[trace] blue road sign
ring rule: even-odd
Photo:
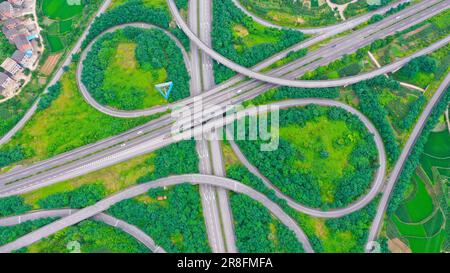
[[[161,94],[166,100],[168,99],[173,88],[173,82],[165,82],[167,83],[163,83],[156,85],[155,86],[155,87]]]

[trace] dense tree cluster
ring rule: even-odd
[[[39,207],[43,209],[51,209],[62,208],[66,207],[76,209],[83,208],[94,204],[99,201],[105,197],[105,187],[101,184],[88,184],[71,191],[65,192],[56,193],[39,200],[38,203]]]
[[[175,27],[173,28],[169,26],[171,20],[171,16],[165,8],[161,7],[152,7],[147,5],[141,0],[131,0],[101,15],[95,19],[89,30],[89,32],[86,38],[83,42],[83,48],[85,48],[88,44],[90,42],[104,31],[114,26],[134,22],[142,22],[152,24],[171,31],[183,44],[184,47],[189,51],[189,40],[185,34],[179,29]]]
[[[234,165],[227,168],[227,176],[231,178],[241,182],[249,186],[266,195],[270,199],[276,203],[286,212],[294,219],[298,219],[299,213],[287,205],[286,201],[278,198],[273,190],[271,190],[264,185],[262,181],[251,173],[244,166],[240,165]],[[314,235],[314,230],[308,229],[304,229],[313,248],[317,252],[324,252],[323,242],[315,233]],[[345,226],[351,231],[360,228],[363,224],[357,223],[353,226],[349,225]],[[362,249],[365,244],[360,244],[358,249]],[[371,224],[369,222],[367,225]],[[363,220],[367,218],[363,218]],[[344,231],[343,229],[340,230]]]
[[[342,109],[333,107],[325,108],[314,105],[310,105],[306,107],[284,110],[280,112],[280,128],[294,124],[303,127],[306,123],[319,117],[325,115],[331,120],[342,120],[348,125],[350,129],[360,133],[361,139],[357,141],[355,148],[351,154],[349,164],[358,171],[358,175],[351,174],[354,172],[346,172],[343,177],[336,182],[336,194],[332,203],[324,202],[321,197],[321,191],[319,182],[314,173],[307,169],[293,168],[294,162],[303,158],[302,151],[298,150],[294,145],[282,138],[279,139],[279,146],[275,151],[265,152],[260,152],[260,146],[263,142],[262,140],[254,141],[236,141],[249,160],[253,164],[276,186],[283,192],[290,196],[299,202],[308,206],[315,207],[319,207],[325,209],[345,206],[355,200],[365,192],[373,177],[374,170],[378,167],[376,163],[377,151],[374,144],[373,137],[358,118]],[[336,143],[333,145],[347,145],[343,139],[343,143]]]
[[[398,157],[400,152],[399,145],[396,140],[393,128],[386,117],[387,117],[387,112],[380,104],[378,99],[379,93],[377,90],[385,88],[389,88],[392,90],[397,90],[401,87],[398,82],[384,76],[380,76],[373,79],[358,83],[352,86],[353,89],[360,100],[360,107],[362,112],[368,117],[369,117],[379,131],[384,143],[388,157],[390,162],[395,162]]]
[[[402,3],[397,6],[391,8],[384,14],[376,14],[371,17],[368,22],[370,24],[383,20],[384,18],[394,14],[404,9],[410,5],[410,2],[404,2],[406,3]]]
[[[426,55],[415,58],[415,59],[412,60],[406,65],[401,69],[399,70],[399,74],[404,77],[408,78],[412,78],[417,75],[420,71],[422,71],[426,73],[432,73],[436,72],[437,68],[437,60],[430,56]]]
[[[47,90],[47,92],[42,94],[41,97],[41,98],[38,104],[37,110],[40,111],[48,108],[55,99],[60,95],[62,90],[61,88],[61,84],[59,82],[54,85],[49,87]]]
[[[22,197],[16,196],[9,196],[11,197],[0,198],[0,218],[12,215],[18,215],[28,211],[32,208],[31,206],[24,203],[24,199]]]
[[[403,130],[407,130],[411,128],[414,124],[422,110],[422,109],[426,102],[426,97],[422,95],[420,95],[418,99],[417,99],[412,103],[410,105],[406,114],[400,121],[398,121],[399,128]]]
[[[379,199],[377,198],[365,207],[357,211],[342,217],[338,218],[331,218],[326,220],[326,224],[329,229],[334,232],[351,231],[352,236],[356,238],[357,244],[350,252],[363,252],[368,236],[368,230],[371,224],[376,213],[377,205]]]
[[[189,96],[189,82],[190,78],[183,60],[183,56],[180,49],[177,46],[163,31],[156,29],[147,30],[130,27],[126,27],[122,32],[114,33],[108,33],[101,37],[93,46],[83,63],[82,81],[94,99],[101,104],[106,105],[117,103],[117,94],[112,90],[105,90],[103,86],[105,78],[105,71],[113,57],[118,41],[123,33],[127,40],[132,41],[136,43],[135,56],[140,67],[148,70],[164,68],[166,70],[168,81],[174,82],[174,86],[168,102],[172,102]],[[139,96],[131,95],[126,97],[126,101],[119,101],[125,110],[132,110],[144,99]]]
[[[131,199],[125,200],[115,205],[108,210],[108,213],[133,225],[137,226],[152,237],[158,245],[162,246],[167,252],[185,252],[189,253],[206,252],[210,252],[206,235],[206,228],[204,222],[198,188],[188,184],[181,184],[164,191],[160,189],[150,190],[149,196],[155,196],[154,190],[167,197],[167,201],[141,202],[135,199]]]
[[[153,24],[162,28],[166,29],[169,27],[170,17],[166,10],[162,8],[156,8],[145,6],[142,0],[131,0],[103,14],[96,18],[90,28],[87,36],[83,43],[83,47],[85,47],[96,37],[106,30],[114,26],[132,22],[143,22]]]
[[[176,6],[180,9],[187,9],[188,7],[188,0],[175,0]]]
[[[303,252],[303,248],[296,238],[294,233],[290,230],[278,220],[273,219],[269,211],[264,206],[245,195],[239,194],[232,194],[230,200],[234,221],[235,230],[237,239],[236,243],[240,253],[284,253],[288,252],[295,253],[299,253]]]
[[[195,144],[196,143],[192,140],[175,143],[169,146],[160,149],[155,152],[157,156],[153,159],[154,170],[151,172],[138,179],[138,183],[142,183],[157,179],[174,175],[194,173],[198,173],[198,167],[199,163],[196,151]]]
[[[250,104],[260,105],[276,101],[284,100],[289,99],[312,98],[319,98],[334,99],[339,97],[339,89],[334,87],[330,88],[304,88],[284,87],[280,87],[267,92],[265,92],[249,102]]]
[[[231,0],[213,0],[213,29],[211,35],[214,49],[219,53],[237,63],[246,67],[250,67],[269,57],[277,52],[303,40],[305,36],[301,32],[290,30],[266,29],[267,35],[276,37],[281,31],[281,37],[277,43],[266,43],[257,45],[250,48],[245,47],[242,53],[235,48],[232,30],[233,24],[237,23],[241,24],[251,32],[254,27],[254,23],[253,19],[245,14],[233,4]],[[216,82],[222,82],[235,75],[235,72],[220,64],[214,62],[214,72]]]
[[[73,250],[67,246],[69,242],[76,241],[80,243],[80,251],[83,253],[94,253],[98,252],[117,253],[148,253],[150,250],[130,235],[117,228],[112,227],[104,223],[90,220],[85,220],[78,224],[67,228],[39,241],[31,246],[29,247],[36,251],[36,250],[40,253],[67,253]]]
[[[388,213],[390,214],[396,211],[400,203],[404,200],[405,194],[406,189],[410,182],[413,174],[420,163],[420,158],[423,152],[425,145],[432,130],[438,122],[439,118],[445,110],[450,102],[450,95],[449,88],[447,88],[443,95],[433,110],[426,124],[425,124],[421,134],[417,139],[413,148],[408,158],[404,164],[403,169],[399,177],[394,190],[392,194],[388,209]]]
[[[20,145],[13,145],[15,146],[6,147],[1,149],[0,152],[0,168],[4,167],[24,159],[26,156],[25,152],[22,146]]]

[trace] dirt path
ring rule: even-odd
[[[333,10],[333,11],[337,9],[342,20],[345,21],[346,19],[344,13],[350,3],[351,4],[358,2],[360,0],[354,0],[345,4],[341,4],[341,5],[333,3],[329,0],[326,0],[327,5]]]

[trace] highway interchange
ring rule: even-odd
[[[150,122],[146,125],[138,127],[123,134],[70,152],[31,166],[16,170],[0,176],[3,185],[47,169],[53,169],[57,166],[62,165],[80,158],[87,158],[88,155],[92,155],[88,162],[110,156],[118,151],[127,149],[131,146],[142,143],[142,142],[170,132],[171,126],[173,119],[168,115]],[[371,42],[364,38],[358,31],[338,40],[329,44],[297,61],[275,70],[279,74],[289,77],[296,77],[303,74],[304,72],[324,64],[343,55],[345,52],[340,50],[344,45],[343,41],[345,40],[347,45],[353,45],[355,41],[355,37],[359,37],[368,44]],[[204,104],[216,104],[223,106],[231,103],[236,104],[261,94],[276,86],[275,85],[265,84],[252,80],[237,84],[235,79],[231,79],[231,83],[234,87],[228,88],[229,83],[224,83],[225,91],[219,86],[208,91],[202,96]],[[410,25],[402,21],[395,20],[398,24],[394,23],[393,28],[384,29],[380,32],[376,31],[375,23],[366,33],[370,34],[373,31],[378,34],[377,37],[382,37],[395,32],[396,28],[406,28]],[[328,55],[331,51],[333,55],[327,58],[327,62],[323,61],[325,58],[320,59],[320,64],[311,61],[318,59],[319,54]],[[418,9],[431,6],[433,1],[425,1],[413,7]],[[419,12],[414,18],[412,25],[418,21],[425,20],[423,13]],[[403,13],[399,13],[396,17],[403,16],[405,17],[415,13],[410,9],[403,10]],[[190,106],[195,99],[189,98],[185,103]],[[193,114],[194,118],[201,118],[202,112]],[[392,25],[392,22],[384,22],[380,27]],[[128,141],[125,147],[120,146],[124,141]],[[160,129],[159,133],[155,133],[155,129]],[[42,174],[39,178],[43,178],[47,175]],[[431,10],[432,15],[438,11]],[[434,8],[437,9],[442,8],[442,5]],[[289,71],[293,71],[287,74],[285,74]]]
[[[353,77],[330,81],[300,81],[296,79],[308,71],[329,63],[370,43],[421,22],[449,7],[450,1],[435,0],[423,1],[379,22],[336,39],[300,59],[264,74],[257,72],[284,57],[289,51],[284,51],[250,69],[241,67],[219,55],[211,49],[210,33],[211,21],[211,6],[203,3],[208,1],[190,1],[189,18],[200,18],[189,21],[189,26],[182,19],[173,1],[169,0],[169,5],[177,23],[189,37],[191,41],[191,56],[185,60],[191,74],[191,97],[181,102],[157,109],[149,109],[139,113],[128,113],[120,110],[122,117],[132,117],[164,112],[184,104],[190,107],[194,104],[195,99],[201,97],[206,108],[213,104],[223,105],[240,103],[257,96],[278,85],[314,87],[347,85],[390,72],[398,69],[414,57],[427,54],[449,43],[448,37],[419,52],[374,71]],[[85,174],[149,152],[172,143],[178,139],[170,135],[174,119],[168,114],[146,124],[117,136],[83,147],[42,162],[10,171],[0,176],[0,196],[7,196],[25,192]],[[203,181],[174,179],[179,183],[188,182],[200,184],[202,200],[209,239],[213,252],[237,252],[232,223],[232,218],[225,189],[246,193],[236,188],[231,188],[224,176],[223,164],[221,158],[219,141],[197,141],[201,173],[212,176],[205,181],[206,176],[194,175],[189,177],[203,177]],[[288,204],[301,211],[319,217],[340,217],[362,208],[379,193],[385,177],[385,154],[381,138],[369,120],[351,107],[331,101],[310,100],[306,99],[281,102],[277,104],[282,107],[289,107],[313,103],[337,106],[356,114],[374,135],[379,153],[380,169],[368,194],[347,208],[325,212],[307,208],[288,200]],[[374,240],[377,236],[392,189],[413,144],[433,107],[447,87],[448,76],[427,106],[403,151],[402,155],[389,178],[387,186],[384,190],[382,200],[369,236],[370,240]],[[212,63],[210,57],[243,74],[215,87],[211,69]],[[215,128],[223,124],[219,119],[206,120],[203,131],[195,132],[195,121],[200,120],[197,124],[205,123],[203,112],[193,112],[194,125],[185,127],[179,134],[185,137],[194,134],[207,132],[215,134]],[[300,49],[324,40],[348,29],[349,25],[341,24],[303,42],[291,48]],[[38,240],[52,233],[39,230],[12,243],[0,248],[1,251],[9,251]],[[59,222],[67,221],[67,225],[57,225],[60,229],[96,215],[102,212],[98,206],[82,209],[83,217],[62,218]],[[280,212],[275,215],[292,230],[307,251],[312,251],[308,241],[299,227],[290,218],[283,221]],[[104,113],[117,116],[117,110],[104,108],[101,104],[97,110],[108,109]],[[257,196],[262,203],[275,214],[269,202]],[[131,26],[149,28],[153,26],[135,23]],[[95,107],[96,102],[85,96],[86,101]],[[242,162],[246,161],[236,148],[235,150]],[[237,113],[229,122],[244,115]],[[107,0],[99,12],[106,10]],[[77,45],[80,45],[87,32],[85,32]],[[82,71],[78,66],[78,81]],[[234,186],[243,185],[235,181]],[[267,185],[271,185],[270,181],[264,180]],[[253,79],[249,80],[243,76],[248,76]],[[167,183],[174,183],[168,178]]]

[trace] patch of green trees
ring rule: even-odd
[[[37,110],[40,111],[48,108],[51,104],[61,93],[61,91],[62,91],[60,82],[59,82],[54,85],[49,87],[46,93],[43,93],[37,107]]]
[[[414,124],[420,114],[422,109],[426,102],[426,97],[422,95],[420,95],[415,101],[411,103],[405,116],[399,121],[398,122],[399,128],[403,130],[407,130],[411,128]]]
[[[167,197],[166,201],[143,202],[133,199],[125,200],[115,205],[108,210],[108,213],[133,225],[138,227],[153,238],[157,244],[163,247],[167,252],[196,253],[210,252],[208,241],[206,237],[206,229],[203,217],[200,198],[198,188],[187,184],[182,184],[170,188],[167,190],[155,189],[150,190],[148,194],[150,196],[163,195]]]
[[[186,49],[189,49],[189,40],[185,34],[179,29],[175,27],[174,28],[170,27],[171,17],[167,10],[162,7],[150,7],[144,4],[142,0],[131,0],[103,14],[96,18],[91,26],[88,34],[83,43],[83,49],[87,46],[89,42],[106,30],[114,26],[134,22],[142,22],[152,24],[171,31],[183,44]]]
[[[14,226],[2,227],[0,225],[0,245],[4,245],[13,241],[20,237],[25,235],[31,232],[56,220],[55,218],[43,218],[45,219],[41,219],[29,221]]]
[[[254,99],[245,103],[248,104],[260,105],[268,103],[275,101],[279,101],[289,99],[311,98],[315,98],[336,99],[339,95],[339,89],[335,87],[329,88],[304,88],[284,87],[280,87],[267,92],[263,93]]]
[[[115,92],[111,90],[104,90],[103,83],[105,79],[105,71],[113,57],[118,41],[122,35],[128,40],[136,43],[135,56],[140,67],[154,69],[165,68],[168,80],[174,82],[174,86],[171,95],[167,101],[172,102],[185,98],[189,96],[189,82],[190,78],[185,65],[182,53],[174,41],[173,41],[162,31],[158,29],[153,29],[147,30],[131,27],[127,27],[120,32],[114,33],[108,33],[101,37],[93,46],[83,63],[82,80],[88,90],[95,100],[101,104],[106,105],[117,103],[117,96]],[[119,101],[123,109],[128,110],[132,110],[142,103],[143,97],[131,95],[126,97],[126,101]]]
[[[24,203],[24,199],[22,197],[16,196],[12,196],[8,197],[0,198],[0,218],[9,216],[22,214],[28,211],[32,208],[30,205]]]
[[[408,78],[412,78],[417,75],[420,71],[427,73],[432,73],[436,72],[437,68],[437,60],[430,56],[426,55],[415,58],[402,68],[399,71],[400,76],[402,76]]]
[[[144,183],[149,181],[174,175],[194,173],[198,173],[199,162],[195,146],[195,141],[191,140],[174,143],[156,151],[156,156],[153,160],[154,170],[143,176],[138,179],[138,183]]]
[[[5,147],[0,150],[0,168],[4,167],[24,159],[26,157],[26,153],[21,145],[15,145],[13,146]]]
[[[351,231],[352,236],[356,238],[357,245],[349,251],[352,252],[363,252],[368,236],[368,231],[376,213],[377,206],[379,198],[376,198],[365,207],[357,211],[339,218],[331,218],[326,220],[326,225],[330,230],[334,232]]]
[[[275,43],[265,43],[254,46],[250,48],[246,47],[242,52],[238,52],[234,45],[232,29],[233,23],[237,23],[241,24],[251,32],[255,23],[252,18],[244,13],[233,4],[231,0],[213,0],[213,27],[211,35],[213,48],[220,54],[241,65],[246,67],[250,67],[278,52],[301,41],[305,38],[304,34],[300,32],[291,30],[282,30],[267,28],[267,35],[273,36],[277,36],[281,33],[279,41]],[[235,75],[235,72],[222,65],[214,62],[214,73],[216,82],[219,83],[224,81]]]
[[[325,224],[329,227],[331,232],[348,231],[355,235],[357,243],[351,251],[354,252],[363,252],[368,234],[368,228],[371,224],[376,210],[377,198],[366,207],[356,212],[340,218],[326,220]],[[261,180],[248,171],[243,165],[234,165],[227,168],[227,177],[240,181],[249,186],[266,195],[270,199],[276,203],[288,214],[294,219],[298,220],[299,213],[287,205],[286,201],[278,198],[273,191],[266,187]],[[304,230],[314,250],[319,253],[324,251],[322,239],[317,236],[314,229],[305,228]],[[302,223],[300,220],[300,226]],[[235,213],[233,209],[233,214]]]
[[[365,193],[373,178],[374,171],[377,167],[377,152],[372,135],[367,130],[362,122],[355,116],[340,108],[332,107],[327,108],[314,105],[309,105],[302,108],[294,108],[281,111],[279,124],[280,128],[291,125],[305,126],[308,122],[325,115],[331,120],[340,120],[345,122],[351,130],[357,131],[361,136],[350,156],[349,164],[357,171],[351,172],[344,172],[344,176],[336,182],[336,193],[332,203],[322,201],[319,181],[310,170],[293,167],[296,160],[303,160],[302,151],[286,140],[280,137],[278,149],[270,152],[260,152],[260,145],[264,142],[260,139],[253,141],[240,140],[236,141],[250,162],[256,167],[276,186],[283,192],[302,204],[312,207],[326,209],[346,206]],[[245,132],[248,136],[248,125]],[[247,126],[250,120],[246,119]]]
[[[230,197],[232,212],[235,223],[236,243],[240,253],[300,253],[304,252],[302,245],[298,241],[294,233],[278,220],[273,218],[269,211],[264,206],[247,196],[240,194],[236,194],[232,193]]]
[[[67,208],[78,209],[93,205],[105,197],[105,187],[101,184],[87,184],[89,185],[84,185],[74,190],[65,192],[56,193],[39,200],[38,203],[39,207],[43,209],[48,209]]]
[[[395,162],[400,153],[399,145],[395,137],[394,131],[387,118],[387,112],[379,102],[378,98],[379,94],[378,90],[385,88],[388,88],[392,90],[399,90],[400,84],[396,81],[382,75],[370,80],[364,81],[353,85],[352,88],[360,100],[360,109],[374,124],[382,137],[386,150],[387,155],[390,162]]]
[[[396,13],[404,9],[410,5],[410,2],[404,2],[406,3],[402,3],[395,7],[390,8],[386,13],[382,14],[376,14],[371,17],[368,22],[370,24],[380,21],[387,17]]]
[[[180,9],[187,9],[188,7],[188,0],[175,0],[176,6]]]

